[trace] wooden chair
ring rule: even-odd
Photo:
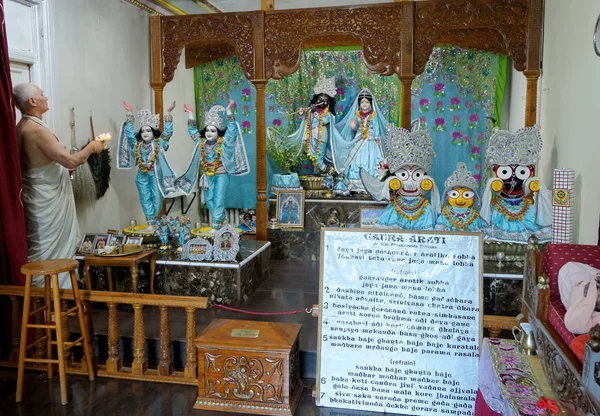
[[[74,346],[83,345],[89,378],[92,382],[95,377],[92,362],[90,348],[88,342],[75,271],[79,264],[77,260],[67,259],[56,259],[29,263],[22,266],[21,271],[26,277],[22,320],[16,396],[16,402],[21,402],[22,398],[25,362],[47,363],[47,370],[48,378],[53,378],[53,364],[58,363],[61,399],[63,405],[67,404],[66,365],[64,353]],[[71,281],[75,306],[62,313],[58,279],[58,273],[69,272]],[[31,312],[30,313],[32,279],[32,275],[45,275],[45,305]],[[72,342],[63,340],[63,317],[76,315],[78,318],[80,327],[81,337]],[[43,341],[47,341],[47,358],[26,358],[27,350]],[[29,328],[39,328],[46,329],[46,335],[27,345],[27,333]],[[43,311],[45,314],[45,324],[29,324],[30,318]],[[57,346],[57,359],[52,358],[52,344]],[[56,331],[56,341],[52,341],[51,330]],[[53,311],[55,315],[55,323],[50,322]]]

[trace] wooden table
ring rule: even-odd
[[[149,249],[138,253],[125,256],[98,256],[94,255],[86,256],[84,260],[84,275],[87,289],[92,291],[91,281],[89,271],[90,266],[102,266],[106,267],[108,284],[109,291],[114,291],[112,272],[112,267],[129,267],[132,279],[132,292],[137,294],[138,278],[138,264],[143,261],[148,260],[150,264],[150,289],[152,294],[154,294],[154,282],[156,269],[157,249]]]

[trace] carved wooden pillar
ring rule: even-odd
[[[117,303],[113,302],[108,302],[107,305],[109,309],[108,324],[108,359],[106,363],[106,368],[107,372],[118,372],[122,366],[122,358],[120,354],[119,347],[120,335],[118,318]]]
[[[404,3],[402,6],[402,19],[401,52],[400,72],[399,77],[402,86],[401,105],[401,127],[410,130],[411,120],[411,84],[415,77],[413,65],[414,31],[414,13],[415,7],[414,2],[399,1]]]
[[[169,376],[173,370],[173,364],[171,361],[171,339],[169,319],[169,308],[166,306],[159,306],[160,314],[160,360],[158,370],[159,375],[164,376]]]
[[[197,379],[197,352],[195,344],[196,332],[195,312],[196,308],[192,307],[186,307],[187,320],[186,325],[186,365],[184,371],[185,378],[190,379]]]
[[[526,68],[523,72],[527,81],[525,113],[525,127],[530,127],[537,123],[537,86],[539,77],[541,73],[541,53],[542,31],[543,9],[543,0],[528,0],[528,4],[527,41],[527,47],[526,51],[527,55]]]
[[[98,373],[97,372],[97,358],[95,346],[95,338],[92,315],[92,302],[88,299],[82,299],[81,303],[83,310],[85,329],[83,329],[87,331],[87,337],[88,341],[89,349],[92,355],[92,361],[94,368],[94,374]],[[86,360],[82,358],[82,365],[83,369],[87,371],[87,367]]]
[[[12,348],[9,354],[9,361],[11,362],[18,363],[19,353],[20,340],[21,324],[22,310],[21,309],[20,298],[15,296],[11,296],[10,298],[12,305],[12,325],[11,330],[12,344]]]
[[[150,18],[151,64],[151,83],[154,93],[154,110],[156,114],[163,115],[163,91],[165,84],[163,77],[162,39],[162,25],[161,16],[153,16]],[[160,117],[160,130],[162,131],[164,127],[164,122],[163,117]]]
[[[526,70],[522,73],[525,75],[527,83],[526,91],[525,118],[525,127],[530,127],[536,124],[537,116],[537,97],[538,81],[540,74],[540,70]]]
[[[415,77],[414,75],[409,75],[407,76],[399,76],[400,81],[402,86],[401,97],[401,127],[410,130],[411,124],[411,84]]]
[[[275,1],[273,0],[261,0],[261,10],[265,11],[274,10],[274,5]]]
[[[35,348],[34,358],[47,358],[47,352],[48,350],[47,343],[43,340],[37,343],[37,345]],[[46,324],[44,316],[44,312],[37,312],[34,318],[36,324],[42,325]],[[35,328],[35,339],[39,339],[43,337],[47,330],[40,328]],[[34,310],[39,309],[42,305],[42,299],[38,298],[33,299]],[[46,313],[50,314],[50,306]]]
[[[139,376],[143,375],[147,369],[148,363],[145,357],[144,345],[145,345],[144,323],[143,318],[143,305],[139,304],[133,304],[134,312],[134,341],[133,354],[134,358],[132,364],[132,373]]]
[[[69,316],[62,316],[62,331],[63,341],[67,342],[70,341],[71,337],[69,325]],[[67,351],[63,353],[66,365],[68,366],[72,365],[73,361],[73,355],[71,351]],[[61,302],[61,315],[68,310],[68,303],[66,299],[61,299],[60,304]],[[59,315],[60,314],[55,314],[55,320]]]

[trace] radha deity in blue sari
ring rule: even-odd
[[[343,141],[336,140],[332,141],[332,152],[336,171],[344,175],[347,187],[350,192],[356,192],[367,193],[360,178],[360,169],[362,168],[372,176],[377,176],[377,167],[383,158],[383,153],[387,123],[370,91],[365,88],[360,91],[346,115],[336,126],[340,132]]]
[[[167,113],[164,118],[164,129],[162,133],[158,130],[160,119],[159,114],[152,114],[150,110],[144,109],[137,112],[137,119],[139,127],[137,134],[134,128],[134,118],[131,105],[124,100],[123,105],[128,112],[125,121],[120,130],[118,142],[118,150],[117,169],[128,169],[138,166],[138,171],[135,180],[144,214],[149,225],[155,224],[158,215],[162,207],[163,199],[171,193],[176,191],[174,183],[177,175],[170,166],[166,158],[165,152],[169,146],[169,141],[173,133],[173,126],[171,112],[175,106],[175,102],[167,109]]]
[[[427,174],[431,168],[434,155],[432,137],[425,131],[408,132],[408,130],[389,125],[387,130],[385,154],[386,159],[382,161],[376,178],[365,170],[361,168],[361,176],[365,189],[377,200],[386,200],[390,202],[380,217],[377,223],[378,227],[414,230],[430,230],[434,228],[437,214],[439,213],[439,195],[434,179]],[[431,192],[431,203],[425,196],[426,192]]]
[[[177,178],[176,186],[186,194],[190,193],[197,179],[200,169],[202,173],[199,182],[202,203],[206,203],[211,216],[211,225],[214,230],[220,229],[225,221],[225,209],[229,180],[229,175],[240,176],[248,174],[250,169],[243,139],[242,131],[232,115],[231,108],[235,102],[230,100],[226,109],[220,105],[214,105],[205,115],[203,130],[198,131],[197,123],[191,106],[186,104],[183,109],[188,113],[188,132],[196,144],[189,167],[181,177]],[[223,122],[220,115],[221,111],[227,113],[227,127]]]

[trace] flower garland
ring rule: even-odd
[[[371,120],[373,119],[376,113],[375,111],[372,111],[370,115],[367,118],[364,124],[363,125],[363,120],[361,116],[361,112],[357,110],[356,115],[359,120],[360,124],[361,134],[362,139],[367,139],[368,137],[368,133]]]
[[[323,117],[330,111],[327,107],[319,116],[319,121],[317,143],[315,155],[313,156],[310,151],[311,127],[310,121],[310,117],[311,111],[307,112],[306,117],[306,121],[305,128],[306,126],[305,141],[305,152],[308,157],[312,162],[313,165],[316,169],[318,166],[318,162],[321,149],[320,147],[322,142]]]
[[[140,171],[144,173],[148,173],[149,171],[153,169],[156,160],[158,156],[159,150],[159,139],[155,137],[154,142],[154,148],[153,153],[149,161],[145,163],[142,160],[140,150],[140,143],[136,142],[135,146],[136,158],[137,165]]]
[[[418,202],[412,206],[412,204],[404,204],[399,200],[397,195],[394,195],[390,200],[392,205],[398,214],[407,219],[411,221],[419,218],[423,213],[428,204],[428,202],[426,198],[422,196]],[[405,211],[412,212],[414,213],[411,215],[407,214]]]
[[[507,220],[517,220],[522,221],[524,215],[527,211],[532,202],[530,198],[524,198],[522,208],[518,212],[514,213],[508,210],[502,203],[498,198],[493,198],[492,203],[497,209],[499,211],[504,215]]]
[[[218,168],[222,151],[222,147],[223,137],[219,137],[217,141],[216,156],[214,162],[210,163],[206,160],[205,149],[205,141],[202,142],[200,146],[201,154],[201,159],[203,168],[203,172],[208,176],[214,176]]]
[[[469,225],[475,221],[479,214],[476,209],[467,209],[463,214],[459,214],[455,212],[450,206],[445,205],[442,209],[442,212],[444,216],[454,228],[458,229],[463,231],[467,229]],[[468,217],[466,216],[471,215]]]

